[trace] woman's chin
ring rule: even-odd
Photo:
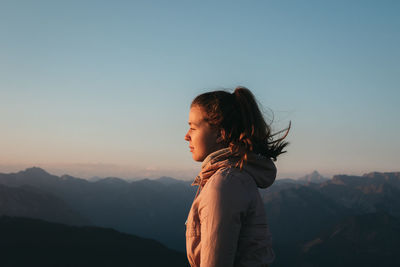
[[[201,162],[203,161],[203,158],[199,157],[199,156],[192,152],[192,157],[194,161]]]

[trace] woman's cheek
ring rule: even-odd
[[[193,142],[196,143],[197,143],[199,138],[199,134],[198,131],[194,131],[192,137]]]

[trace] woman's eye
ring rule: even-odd
[[[196,130],[194,128],[190,128],[190,130]]]

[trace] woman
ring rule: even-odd
[[[274,255],[271,245],[271,240],[265,212],[258,188],[266,188],[274,182],[276,175],[276,169],[271,157],[274,161],[288,143],[283,141],[290,128],[290,124],[283,137],[274,141],[269,126],[265,121],[253,95],[247,88],[238,87],[232,94],[224,91],[215,91],[202,94],[196,97],[192,102],[189,117],[189,129],[185,137],[188,142],[193,159],[202,163],[202,169],[192,185],[198,185],[198,189],[190,210],[186,225],[186,238],[187,254],[189,262],[192,267],[267,266],[273,261]]]

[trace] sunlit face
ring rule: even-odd
[[[219,131],[216,129],[211,127],[209,123],[204,120],[203,111],[199,106],[194,106],[190,109],[189,116],[189,130],[185,136],[185,140],[189,142],[189,146],[192,156],[195,161],[203,161],[209,154],[222,148],[222,146],[220,142],[218,136],[220,136]]]

